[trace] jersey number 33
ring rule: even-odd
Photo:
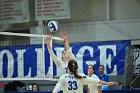
[[[77,90],[78,89],[77,82],[75,81],[68,81],[68,90]]]

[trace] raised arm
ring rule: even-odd
[[[54,61],[54,62],[57,66],[60,65],[60,61],[61,61],[54,53],[52,49],[51,43],[52,37],[49,35],[48,34],[46,42],[47,44],[48,51],[51,57]]]
[[[71,59],[77,60],[76,59],[72,52],[69,44],[69,40],[68,40],[66,32],[61,32],[60,34],[61,38],[65,39],[64,40],[64,44],[66,52],[67,51],[70,58]]]

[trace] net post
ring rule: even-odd
[[[42,39],[42,51],[43,57],[42,55],[43,63],[45,63],[45,37],[42,37],[43,41]],[[45,73],[45,65],[44,65],[42,69],[43,73]],[[45,79],[45,74],[43,75],[43,79]]]

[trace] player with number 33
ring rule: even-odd
[[[63,75],[59,78],[59,80],[56,85],[53,91],[53,93],[58,93],[61,89],[63,92],[64,93],[83,93],[83,85],[88,85],[86,84],[92,83],[96,85],[99,84],[105,84],[109,86],[117,84],[117,82],[105,82],[98,79],[93,79],[95,78],[88,77],[85,75],[81,73],[77,73],[78,65],[77,66],[77,61],[76,61],[72,59],[70,61],[69,59],[68,66],[68,73]]]

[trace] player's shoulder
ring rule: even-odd
[[[64,75],[61,75],[59,79],[64,79],[67,74],[62,74]]]
[[[83,73],[78,73],[79,76],[85,77],[87,76]]]
[[[97,79],[98,79],[100,78],[96,75],[94,74],[93,73],[91,77]]]
[[[65,78],[69,76],[71,74],[65,73],[67,74],[63,74],[60,78]]]

